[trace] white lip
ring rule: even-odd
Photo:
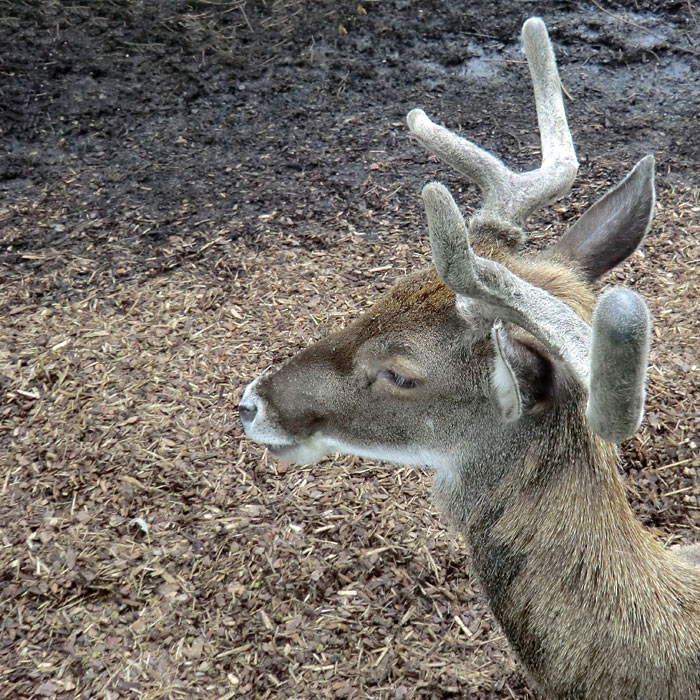
[[[269,452],[277,457],[284,457],[285,454],[296,449],[299,445],[291,444],[278,445],[274,444],[268,444],[264,446],[266,446]]]
[[[268,452],[273,456],[275,460],[283,464],[287,464],[300,463],[300,460],[296,456],[298,446],[294,445],[279,446],[271,445],[267,445]]]
[[[315,463],[319,461],[329,453],[328,447],[325,441],[319,437],[313,437],[301,443],[292,443],[283,445],[273,444],[267,444],[266,446],[271,454],[279,461],[289,464],[294,463],[303,465],[307,465]]]

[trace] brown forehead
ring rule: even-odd
[[[354,335],[355,345],[374,335],[399,330],[403,331],[434,326],[456,315],[455,295],[440,279],[434,267],[407,275],[376,302],[370,311],[347,329]],[[570,306],[585,320],[589,320],[593,299],[591,291],[575,272],[551,261],[527,261],[502,254],[493,255],[520,277],[558,297]]]
[[[454,306],[455,295],[439,278],[435,269],[427,269],[408,276],[402,280],[379,301],[373,310],[382,314],[390,314],[423,313],[427,311],[434,313],[450,311]]]
[[[378,339],[383,336],[394,335],[404,336],[421,328],[429,328],[434,329],[440,326],[442,321],[455,314],[455,295],[442,282],[434,269],[427,269],[413,273],[402,279],[391,289],[378,299],[371,309],[340,333],[350,353],[369,339]]]
[[[566,303],[585,320],[589,321],[594,299],[593,292],[576,271],[552,260],[527,260],[513,257],[499,250],[491,257],[502,263],[522,279],[549,292]],[[404,316],[409,313],[439,315],[451,311],[455,304],[455,295],[439,278],[435,269],[431,268],[410,275],[402,280],[375,305],[373,312],[379,314],[395,314]]]

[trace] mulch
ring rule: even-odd
[[[158,275],[120,284],[103,275],[82,298],[34,304],[31,275],[2,287],[0,303],[4,311],[0,363],[2,390],[0,460],[3,466],[0,501],[3,632],[0,653],[0,686],[7,697],[423,698],[448,696],[533,698],[471,575],[465,543],[441,523],[429,503],[430,476],[410,469],[340,457],[312,467],[285,467],[243,438],[235,407],[246,382],[260,371],[368,307],[393,279],[427,260],[426,240],[414,241],[390,214],[376,221],[375,237],[339,223],[330,247],[302,246],[277,217],[259,219],[257,243],[217,236],[207,252],[217,262],[205,269],[196,257]],[[668,543],[698,537],[700,401],[697,358],[698,312],[697,260],[700,256],[700,204],[697,191],[679,189],[662,193],[655,226],[644,248],[607,281],[633,286],[647,297],[655,320],[646,419],[641,432],[624,446],[622,465],[630,499],[638,516]],[[56,248],[53,276],[85,263]],[[562,229],[558,223],[532,238],[536,247]],[[558,216],[573,216],[577,207],[568,200],[556,207]],[[217,276],[217,269],[231,269],[235,261],[239,274]]]

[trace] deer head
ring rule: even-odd
[[[528,260],[517,253],[525,237],[522,226],[532,211],[568,193],[578,166],[564,111],[557,69],[545,25],[534,17],[523,26],[523,39],[533,82],[542,146],[542,166],[531,172],[515,173],[490,153],[429,120],[421,109],[408,113],[408,129],[425,147],[481,187],[484,205],[466,223],[446,187],[432,182],[423,191],[435,268],[407,276],[354,323],[310,347],[279,367],[273,367],[246,388],[238,410],[246,433],[285,460],[309,463],[336,452],[408,464],[432,466],[442,474],[466,473],[472,464],[475,490],[487,463],[490,482],[509,466],[507,453],[494,458],[497,449],[521,449],[538,422],[560,413],[557,407],[591,398],[588,412],[592,428],[604,437],[619,441],[635,431],[641,417],[648,320],[644,304],[629,291],[617,290],[602,299],[594,332],[588,324],[593,300],[590,283],[635,252],[649,227],[654,207],[653,156],[642,159],[629,175],[596,203],[545,253]]]

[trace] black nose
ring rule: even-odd
[[[257,413],[257,407],[254,405],[250,405],[240,404],[238,407],[239,413],[241,420],[245,423],[249,423],[253,421]]]

